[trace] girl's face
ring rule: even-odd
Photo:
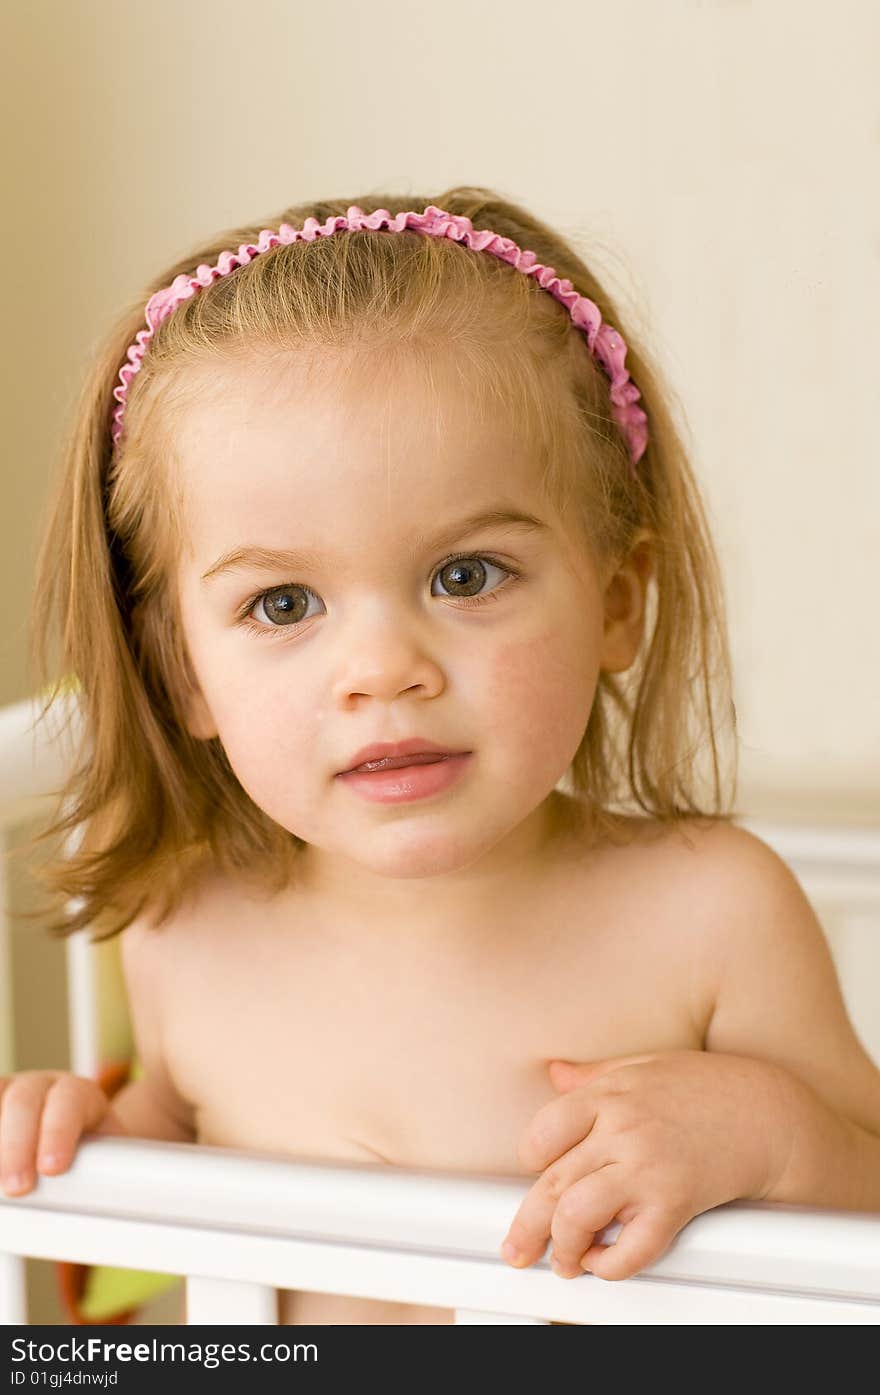
[[[568,769],[586,728],[601,667],[614,661],[615,625],[606,623],[601,581],[593,562],[540,495],[537,467],[523,453],[502,413],[478,423],[461,393],[432,363],[441,409],[435,422],[433,399],[414,372],[308,381],[292,359],[264,369],[231,365],[204,377],[204,393],[186,412],[176,439],[189,554],[182,559],[178,581],[184,634],[198,685],[188,725],[198,737],[218,736],[241,785],[267,815],[310,845],[303,855],[324,888],[378,887],[390,879],[443,877],[446,888],[464,868],[516,869],[544,847],[557,783]],[[433,796],[393,804],[365,800],[338,776],[366,745],[412,738],[472,753],[456,783]],[[489,512],[531,515],[535,525],[500,519],[471,528],[467,520]],[[291,554],[275,561],[220,561],[248,549]],[[463,571],[448,564],[459,553]]]

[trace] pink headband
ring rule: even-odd
[[[468,217],[452,215],[430,204],[423,214],[410,211],[391,216],[384,208],[367,215],[355,204],[347,209],[347,217],[332,216],[322,225],[313,217],[307,218],[301,230],[282,223],[277,233],[264,228],[255,244],[241,244],[237,253],[222,251],[215,267],[199,264],[194,276],[179,274],[170,286],[155,292],[144,309],[148,329],[140,331],[126,353],[127,363],[122,366],[113,396],[119,404],[113,415],[112,435],[114,446],[118,443],[128,387],[140,367],[146,347],[156,328],[177,306],[205,286],[279,244],[313,240],[343,230],[377,230],[383,227],[395,232],[408,228],[431,236],[448,237],[478,251],[486,251],[531,276],[569,311],[573,324],[585,333],[590,353],[610,382],[611,411],[627,442],[633,467],[638,463],[647,445],[647,416],[636,404],[641,395],[625,367],[626,345],[621,335],[604,322],[595,303],[577,293],[568,279],[559,280],[553,268],[538,264],[534,252],[521,250],[516,243],[489,230],[475,231]]]

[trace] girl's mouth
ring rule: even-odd
[[[338,777],[356,794],[371,802],[400,803],[427,798],[445,791],[458,781],[470,765],[474,753],[466,752],[461,754],[440,756],[427,753],[400,757],[388,757],[367,763]]]
[[[433,763],[446,757],[441,754],[434,754],[425,752],[407,756],[387,757],[365,762],[353,769],[359,772],[401,768],[428,763]]]

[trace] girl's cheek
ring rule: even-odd
[[[573,645],[567,635],[551,634],[505,646],[494,657],[488,677],[488,716],[496,712],[516,727],[531,732],[580,725],[581,732],[586,725],[598,677],[598,660],[588,644]]]

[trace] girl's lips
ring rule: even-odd
[[[395,758],[406,763],[393,768],[383,768],[371,771],[355,770],[346,772],[339,777],[354,793],[371,802],[400,803],[427,798],[451,787],[465,772],[470,763],[473,752],[438,757],[422,755],[420,765],[416,756]]]
[[[445,758],[447,753],[438,753],[422,752],[403,756],[391,757],[385,757],[363,763],[353,768],[358,772],[365,771],[371,772],[386,769],[396,769],[408,766],[435,762]],[[344,773],[354,773],[350,771]]]
[[[445,747],[427,738],[420,736],[414,736],[398,742],[377,742],[360,748],[350,759],[349,765],[336,773],[340,775],[346,774],[355,769],[368,768],[387,768],[389,762],[395,762],[399,767],[420,762],[427,757],[445,757],[467,754],[459,748]]]

